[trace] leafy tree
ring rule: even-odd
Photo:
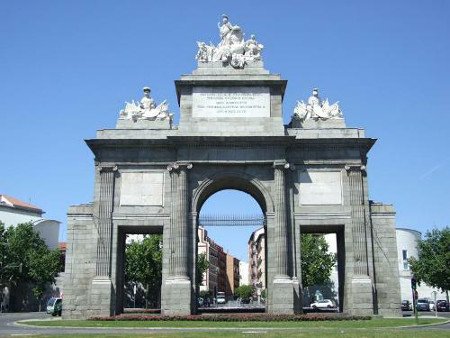
[[[146,288],[146,300],[156,305],[159,301],[162,278],[162,250],[161,246],[162,240],[162,235],[158,234],[154,234],[149,236],[146,236],[142,242],[133,241],[132,243],[127,245],[126,250],[125,275],[125,282],[140,283]]]
[[[236,296],[242,299],[247,299],[251,298],[254,293],[255,290],[253,286],[249,285],[242,285],[235,289],[235,296]]]
[[[33,288],[33,292],[40,304],[47,285],[55,282],[55,278],[60,270],[60,254],[58,249],[50,250],[38,233],[34,229],[31,223],[23,223],[5,230],[4,225],[0,223],[0,254],[2,259],[0,262],[0,284],[3,286],[16,286],[20,284],[31,284]]]
[[[31,251],[28,256],[29,260],[28,265],[29,269],[28,273],[34,286],[32,289],[33,294],[39,301],[39,311],[41,311],[41,301],[47,285],[55,282],[55,276],[59,273],[61,266],[60,257],[60,253],[58,249],[52,250],[48,250],[47,247],[43,248],[42,247],[34,251]]]
[[[417,259],[413,257],[409,259],[411,269],[417,281],[421,281],[436,288],[438,288],[447,293],[447,300],[448,298],[448,292],[450,289],[450,228],[447,227],[441,230],[435,229],[427,232],[424,240],[419,240],[418,247],[418,257]]]
[[[197,272],[196,279],[197,288],[201,285],[203,285],[203,276],[209,267],[209,262],[206,257],[206,253],[202,253],[198,255],[197,260],[197,269],[196,274]]]
[[[324,284],[330,282],[331,271],[336,263],[336,255],[332,253],[328,253],[328,245],[323,235],[307,234],[301,234],[301,256],[302,278],[303,287],[305,288],[310,286]]]

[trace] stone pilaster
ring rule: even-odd
[[[273,260],[274,262],[274,276],[271,285],[272,289],[270,293],[270,298],[268,306],[269,313],[294,313],[294,290],[292,280],[289,276],[289,261],[288,257],[290,244],[288,236],[289,233],[288,228],[286,204],[286,189],[285,170],[289,168],[289,163],[283,160],[274,161],[274,193],[275,215],[275,224],[273,234],[273,239],[267,238],[274,247],[272,252],[275,256]]]
[[[345,166],[348,176],[348,181],[350,193],[351,219],[351,236],[353,243],[353,267],[352,271],[348,271],[352,277],[346,288],[347,298],[348,302],[343,310],[355,315],[369,315],[373,314],[373,281],[369,275],[368,254],[368,221],[366,218],[366,210],[367,206],[365,204],[363,175],[365,175],[365,166],[360,165],[356,166]]]
[[[277,263],[276,267],[275,278],[288,278],[288,236],[286,208],[286,200],[285,177],[285,170],[289,168],[289,164],[285,161],[276,161],[273,166],[274,170],[275,196],[275,219],[276,225],[274,233],[274,240],[276,259]]]
[[[188,215],[189,210],[188,205],[188,186],[187,171],[193,167],[191,163],[176,162],[167,166],[171,179],[171,193],[172,197],[169,242],[169,263],[168,276],[165,280],[163,287],[162,300],[162,312],[166,315],[185,315],[191,313],[191,299],[192,294],[191,285],[191,280],[189,274],[189,246],[191,245],[189,228]]]
[[[349,177],[350,197],[352,224],[352,234],[354,246],[354,274],[359,275],[368,276],[367,244],[366,223],[363,186],[363,181],[362,177],[365,166],[347,166],[346,169]]]
[[[92,281],[90,299],[91,309],[95,315],[111,315],[113,312],[113,305],[115,302],[111,278],[111,261],[112,239],[112,233],[113,229],[112,216],[114,201],[114,194],[115,176],[118,168],[114,166],[106,166],[104,167],[99,167],[100,181],[98,200],[97,216],[94,216],[94,223],[97,230],[97,247],[96,276]]]
[[[97,227],[98,231],[97,248],[96,276],[110,277],[111,273],[111,246],[112,224],[113,199],[114,193],[115,174],[117,170],[117,167],[100,167],[100,191],[98,199],[98,210]]]

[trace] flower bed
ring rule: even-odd
[[[124,314],[116,316],[106,317],[93,317],[89,320],[108,321],[199,321],[222,322],[233,322],[256,321],[266,322],[269,321],[331,321],[358,320],[369,320],[373,318],[370,316],[353,316],[342,314],[319,314],[314,314],[281,315],[269,314],[227,314],[199,315],[177,316],[148,315],[144,314]]]

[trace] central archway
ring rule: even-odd
[[[217,193],[226,190],[232,190],[242,192],[251,196],[247,197],[253,199],[259,205],[259,209],[258,213],[263,217],[261,232],[264,238],[265,244],[266,224],[266,214],[268,210],[273,210],[273,204],[270,195],[266,188],[259,180],[252,176],[245,173],[234,171],[226,171],[210,176],[203,180],[193,192],[191,209],[193,212],[193,233],[197,234],[196,239],[200,243],[195,245],[194,256],[194,275],[197,278],[202,278],[196,273],[197,269],[196,265],[198,261],[199,247],[204,240],[202,236],[206,234],[203,224],[204,219],[200,219],[201,211],[203,206],[208,199]],[[258,306],[245,308],[245,304],[238,311],[264,311],[266,305],[260,304],[261,286],[259,286],[258,293],[254,290],[258,304]],[[197,280],[192,284],[197,286],[194,289],[194,299],[198,298],[200,294],[200,285]],[[249,280],[240,284],[255,286],[252,276],[252,272],[249,272]],[[256,230],[256,228],[248,233],[249,236],[245,238],[246,247],[249,242]],[[263,278],[265,279],[267,268],[266,260],[259,268],[263,270]],[[217,297],[218,288],[214,290],[212,294],[213,298]],[[264,252],[263,257],[266,257],[267,244],[263,245]],[[226,256],[227,261],[233,257],[227,253]],[[225,311],[231,310],[232,306],[231,307],[221,309]],[[266,280],[264,280],[263,287],[268,285]],[[247,264],[251,264],[250,257]],[[195,308],[199,305],[196,301]],[[217,310],[221,310],[216,307],[213,311]],[[209,257],[209,259],[215,259],[215,257]],[[247,252],[247,259],[249,256],[249,252]],[[227,299],[230,296],[227,292]],[[234,291],[230,294],[234,296]],[[228,271],[228,262],[226,268]]]
[[[243,172],[233,171],[223,171],[210,176],[201,182],[197,188],[193,190],[192,202],[191,209],[194,213],[198,214],[204,202],[212,195],[220,190],[231,189],[238,190],[249,194],[258,202],[264,214],[275,211],[272,199],[269,192],[265,186],[255,177]]]

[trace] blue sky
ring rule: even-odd
[[[367,136],[379,139],[370,153],[368,169],[371,199],[396,205],[398,227],[410,227],[423,232],[427,229],[449,225],[450,159],[449,140],[450,108],[450,2],[445,0],[423,1],[404,0],[390,1],[243,1],[239,2],[197,1],[42,1],[1,1],[0,7],[0,133],[2,140],[0,171],[0,192],[34,203],[44,209],[47,217],[61,220],[65,228],[68,205],[91,201],[93,192],[93,157],[83,140],[93,138],[97,129],[113,127],[125,100],[139,99],[143,85],[149,85],[157,102],[167,99],[178,120],[178,109],[173,81],[195,69],[196,40],[218,42],[217,23],[222,13],[227,13],[232,23],[240,25],[248,38],[253,32],[265,47],[263,55],[266,68],[288,80],[284,104],[284,119],[289,122],[296,100],[307,98],[313,86],[320,87],[322,96],[341,103],[348,126],[365,128]],[[220,204],[225,213],[231,199],[225,198]]]

